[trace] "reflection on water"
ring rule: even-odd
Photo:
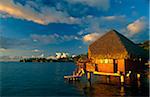
[[[108,97],[113,96],[128,96],[132,97],[133,95],[133,97],[138,96],[145,96],[149,97],[149,84],[148,84],[149,82],[147,78],[144,78],[140,80],[143,80],[141,81],[131,82],[129,86],[129,84],[127,85],[122,86],[117,84],[112,83],[114,82],[108,83],[103,83],[103,79],[98,81],[95,81],[95,78],[91,85],[90,85],[87,80],[86,82],[85,80],[83,81],[69,82],[69,84],[73,84],[76,88],[82,92],[83,92],[84,95],[88,97],[99,97],[110,96]]]

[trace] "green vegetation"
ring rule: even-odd
[[[150,40],[148,40],[142,43],[139,43],[138,45],[146,50],[149,50],[150,48]]]
[[[55,60],[57,59],[53,59],[39,58],[30,58],[26,59],[23,59],[19,61],[22,62],[73,62],[73,59],[69,58],[62,58]]]
[[[29,58],[20,60],[20,62],[77,62],[79,60],[83,59],[85,56],[87,59],[87,54],[82,54],[77,56],[76,56],[72,58],[73,57],[61,58],[57,59],[53,59],[39,58]]]
[[[81,54],[77,56],[72,59],[76,62],[80,60],[83,60],[88,57],[88,54]]]

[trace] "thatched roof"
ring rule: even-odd
[[[87,57],[92,58],[111,58],[115,59],[122,58],[133,58],[135,57],[146,58],[148,57],[144,49],[143,49],[128,39],[127,38],[116,31],[114,30],[110,30],[110,31],[98,39],[89,46],[88,52],[89,56]]]

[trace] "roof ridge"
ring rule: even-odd
[[[140,49],[141,51],[142,48],[130,40],[126,37],[119,33],[116,34],[119,34],[119,38],[121,42],[126,50],[128,56],[127,57],[131,56],[132,54],[133,53],[134,53],[136,49]],[[125,39],[126,43],[127,41],[130,46],[126,46],[126,44],[123,39]],[[134,50],[130,50],[131,45],[132,46],[134,46]],[[139,51],[138,51],[137,54],[141,52]],[[128,47],[129,47],[129,48],[128,49]],[[133,52],[132,53],[132,51],[133,51]]]
[[[112,30],[115,31],[115,33],[119,39],[124,49],[125,49],[125,51],[127,54],[126,54],[127,55],[126,57],[130,57],[128,56],[129,53],[128,53],[127,47],[125,46],[124,42],[121,40],[121,37],[125,38],[125,39],[130,40],[126,38],[127,38],[115,30]],[[120,37],[120,36],[122,36]]]

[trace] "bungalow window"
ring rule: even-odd
[[[95,61],[101,64],[108,64],[108,63],[112,64],[113,63],[113,59],[100,59]]]
[[[109,59],[109,63],[113,64],[111,63],[113,63],[113,59]]]
[[[104,59],[106,60],[103,62],[108,63],[109,62],[108,59]]]
[[[100,59],[100,63],[103,63],[103,59]]]

